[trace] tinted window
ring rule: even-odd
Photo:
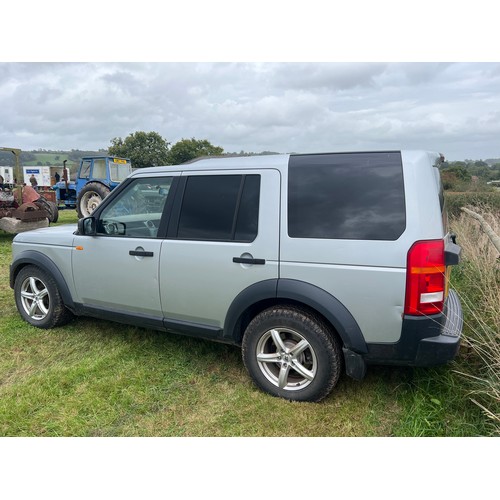
[[[244,185],[239,208],[235,233],[235,240],[240,241],[253,241],[257,235],[258,223],[260,188],[260,176],[256,175],[250,175],[245,177]]]
[[[187,239],[236,241],[252,241],[257,233],[260,176],[254,175],[247,176],[237,175],[219,175],[215,176],[193,176],[188,178],[185,189],[177,234],[178,238]]]
[[[353,239],[380,240],[396,240],[406,228],[403,178],[401,156],[399,152],[378,153],[356,153],[291,156],[289,164],[288,221],[288,233],[290,237],[305,238]]]

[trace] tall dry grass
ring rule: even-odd
[[[464,213],[450,221],[452,231],[458,235],[458,242],[462,248],[462,262],[453,275],[454,287],[460,295],[464,314],[464,333],[463,337],[465,362],[460,364],[460,373],[470,381],[471,392],[470,396],[473,402],[479,406],[491,421],[493,434],[500,434],[500,260],[498,251],[481,228],[479,222]],[[487,207],[468,207],[481,214],[496,233],[500,235],[500,213],[490,211]]]

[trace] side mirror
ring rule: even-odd
[[[78,233],[81,235],[87,235],[92,236],[96,234],[96,221],[94,217],[85,217],[87,218],[79,219],[78,222]]]

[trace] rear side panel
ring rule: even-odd
[[[289,178],[284,178],[282,213],[284,222],[281,228],[280,277],[309,282],[325,290],[341,302],[353,315],[367,343],[393,343],[399,341],[401,335],[405,294],[407,252],[414,242],[420,239],[442,238],[444,234],[439,201],[439,186],[436,181],[433,157],[424,152],[380,152],[376,153],[363,153],[291,156],[288,174]],[[342,219],[335,225],[335,229],[325,229],[326,236],[329,230],[338,231],[337,238],[319,237],[321,229],[309,232],[317,237],[308,237],[308,227],[304,228],[302,234],[294,227],[297,207],[289,209],[289,203],[298,204],[293,198],[294,184],[306,186],[314,176],[317,163],[330,167],[330,173],[310,189],[325,197],[330,191],[331,201],[325,201],[323,212],[317,211],[317,218],[324,219],[327,226],[329,218],[343,218],[346,222],[342,228]],[[378,231],[370,232],[370,225],[362,218],[367,218]],[[300,208],[307,211],[307,200],[303,200]],[[359,175],[352,175],[351,169],[357,169]],[[386,225],[393,225],[391,230],[386,229]],[[348,176],[349,184],[342,178]]]

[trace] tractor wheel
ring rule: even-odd
[[[110,193],[110,189],[106,186],[102,184],[94,182],[91,182],[84,186],[78,195],[76,208],[77,208],[78,217],[82,218],[90,216],[106,196]]]
[[[49,218],[48,216],[49,222],[53,223],[57,222],[58,218],[58,209],[57,205],[53,202],[41,196],[35,203],[41,208],[42,208],[46,210],[49,216]]]

